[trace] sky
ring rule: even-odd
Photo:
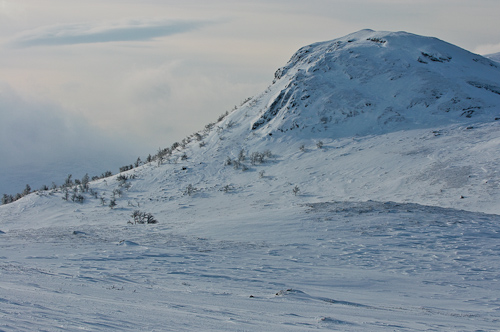
[[[286,63],[295,51],[307,44],[334,39],[365,28],[388,31],[404,31],[438,38],[480,54],[500,53],[500,0],[336,0],[257,0],[247,1],[211,0],[85,0],[0,0],[0,194],[21,192],[27,183],[35,190],[43,184],[61,184],[69,173],[80,178],[83,174],[98,175],[107,170],[116,173],[121,166],[133,163],[139,157],[143,158],[199,130],[247,98],[260,93],[272,82],[274,72]]]

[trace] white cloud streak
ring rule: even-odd
[[[130,20],[104,23],[100,24],[92,23],[67,24],[59,25],[46,26],[23,32],[11,39],[9,43],[12,47],[22,48],[40,46],[51,46],[96,43],[121,42],[128,41],[146,41],[161,37],[189,32],[203,27],[214,22],[194,20],[175,21],[171,20],[159,19],[161,20]]]

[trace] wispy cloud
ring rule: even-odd
[[[40,46],[47,46],[113,42],[134,41],[145,41],[160,37],[183,33],[195,30],[214,22],[202,21],[176,21],[162,19],[164,20],[130,20],[97,24],[95,23],[88,23],[70,24],[46,26],[24,32],[14,37],[9,44],[14,47],[21,48]]]

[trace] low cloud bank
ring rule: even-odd
[[[115,137],[111,137],[101,130],[93,126],[84,118],[78,115],[69,113],[57,105],[46,101],[35,100],[22,96],[5,83],[0,83],[0,153],[2,161],[0,165],[0,194],[6,193],[11,194],[21,192],[20,183],[29,184],[34,189],[38,189],[42,184],[50,185],[52,181],[61,182],[68,174],[72,173],[76,176],[80,176],[88,172],[91,175],[99,175],[110,167],[114,174],[122,164],[132,163],[137,158],[132,146],[123,140]]]

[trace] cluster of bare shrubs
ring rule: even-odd
[[[66,179],[63,185],[58,186],[53,182],[51,188],[45,185],[38,190],[33,190],[28,184],[23,191],[14,195],[4,194],[1,199],[1,204],[9,204],[31,193],[40,193],[52,190],[52,193],[58,191],[62,191],[64,200],[82,203],[85,199],[84,193],[89,192],[89,182],[109,177],[113,175],[112,171],[107,171],[99,176],[94,176],[90,178],[87,173],[82,180],[75,179],[73,182],[71,173]],[[144,164],[156,161],[160,165],[167,160],[170,162],[170,158],[173,154],[186,148],[188,144],[194,141],[199,142],[199,147],[204,147],[206,143],[202,140],[217,124],[225,119],[231,113],[227,111],[218,117],[216,122],[207,124],[203,130],[195,133],[185,138],[180,142],[175,142],[170,147],[164,148],[160,148],[155,155],[149,154],[144,163],[139,156],[133,164],[123,166],[119,168],[119,173],[125,172]],[[251,156],[251,164],[263,163],[264,157],[257,154]],[[125,185],[127,177],[121,174],[117,179],[121,182],[121,185]],[[236,163],[235,167],[246,169],[247,167],[241,163]],[[230,120],[227,124],[227,128],[233,127],[236,123]],[[187,154],[183,153],[179,158],[181,160],[188,160]],[[112,209],[116,204],[114,197],[109,204]],[[252,100],[251,97],[244,100],[241,104],[242,105]],[[97,193],[93,190],[90,195],[97,198]],[[103,205],[106,200],[101,196],[100,198]],[[232,111],[237,109],[236,105]]]
[[[139,210],[135,210],[131,215],[132,219],[133,217],[133,222],[129,221],[129,223],[140,224],[154,224],[158,223],[154,216],[150,213],[143,212]]]
[[[263,152],[253,152],[249,154],[243,149],[241,149],[238,154],[238,158],[233,159],[228,156],[224,164],[226,166],[230,166],[232,165],[234,169],[241,169],[244,171],[248,169],[248,168],[244,163],[247,159],[251,165],[255,165],[264,163],[266,159],[272,158],[273,156],[270,150],[266,150]]]
[[[62,191],[64,195],[63,199],[81,203],[85,200],[84,196],[78,193],[84,193],[89,192],[90,187],[89,186],[90,181],[92,181],[108,177],[113,175],[111,171],[106,171],[100,176],[94,176],[91,178],[87,173],[80,179],[73,179],[71,174],[68,175],[61,186],[56,185],[53,181],[50,188],[44,184],[39,190],[34,190],[27,184],[23,192],[15,194],[16,195],[3,194],[1,201],[2,204],[8,204],[14,202],[27,195],[33,193],[42,194],[47,193],[52,194],[58,191]],[[70,191],[72,192],[70,196]]]

